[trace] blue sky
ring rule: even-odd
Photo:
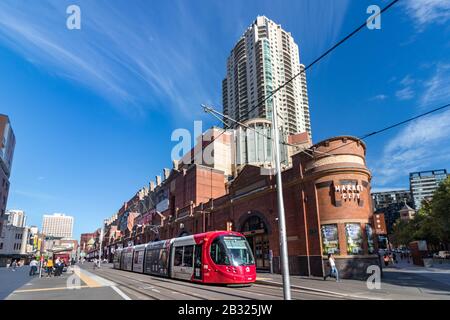
[[[75,236],[95,229],[141,187],[161,174],[162,168],[171,166],[170,151],[175,144],[169,140],[175,128],[193,129],[193,120],[204,120],[204,128],[218,123],[201,111],[200,104],[207,103],[221,109],[221,81],[225,73],[225,61],[235,42],[257,15],[266,15],[292,33],[300,48],[301,62],[307,64],[367,18],[366,9],[371,4],[386,5],[388,1],[324,0],[241,1],[237,0],[133,1],[118,0],[100,1],[47,1],[31,2],[8,0],[0,2],[0,112],[9,115],[17,138],[8,208],[26,210],[29,224],[40,225],[43,213],[62,212],[75,216]],[[382,30],[364,30],[310,70],[307,74],[314,143],[334,135],[346,134],[359,136],[449,102],[450,94],[450,0],[402,0],[382,17]],[[445,111],[368,139],[368,164],[374,175],[372,187],[379,190],[408,187],[408,172],[449,167],[450,153],[450,111]],[[75,3],[81,7],[81,30],[67,30],[66,25],[66,7]]]

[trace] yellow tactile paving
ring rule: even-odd
[[[66,290],[71,289],[73,288],[65,287],[57,287],[55,288],[40,288],[32,289],[16,290],[12,293],[21,293],[32,292],[47,291],[62,290]],[[79,288],[86,288],[90,287],[86,285],[84,286],[76,287]]]
[[[102,285],[90,277],[85,274],[81,273],[77,267],[75,270],[74,268],[74,273],[85,283],[86,283],[88,287],[93,288],[97,287],[101,287],[104,285]]]

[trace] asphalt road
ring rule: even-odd
[[[15,269],[17,270],[12,272],[12,268],[8,268],[4,267],[0,268],[0,300],[4,299],[15,290],[29,282],[33,278],[29,276],[29,266],[23,266]]]

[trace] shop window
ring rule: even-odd
[[[362,244],[362,238],[361,225],[358,223],[347,223],[349,224],[345,224],[345,229],[347,241],[347,254],[352,255],[358,255],[363,253]]]
[[[322,250],[324,255],[331,254],[329,253],[335,254],[339,254],[339,246],[338,229],[337,224],[326,224],[328,225],[323,225],[321,226],[322,238]]]

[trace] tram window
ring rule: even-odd
[[[190,246],[185,246],[184,248],[183,263],[183,267],[192,267],[193,265],[193,250],[194,246],[192,245]]]
[[[174,265],[175,266],[181,266],[182,264],[183,251],[183,247],[175,247]]]
[[[216,238],[211,245],[210,254],[212,259],[216,264],[221,265],[230,265],[230,261],[225,247],[222,241],[220,241],[220,238]]]

